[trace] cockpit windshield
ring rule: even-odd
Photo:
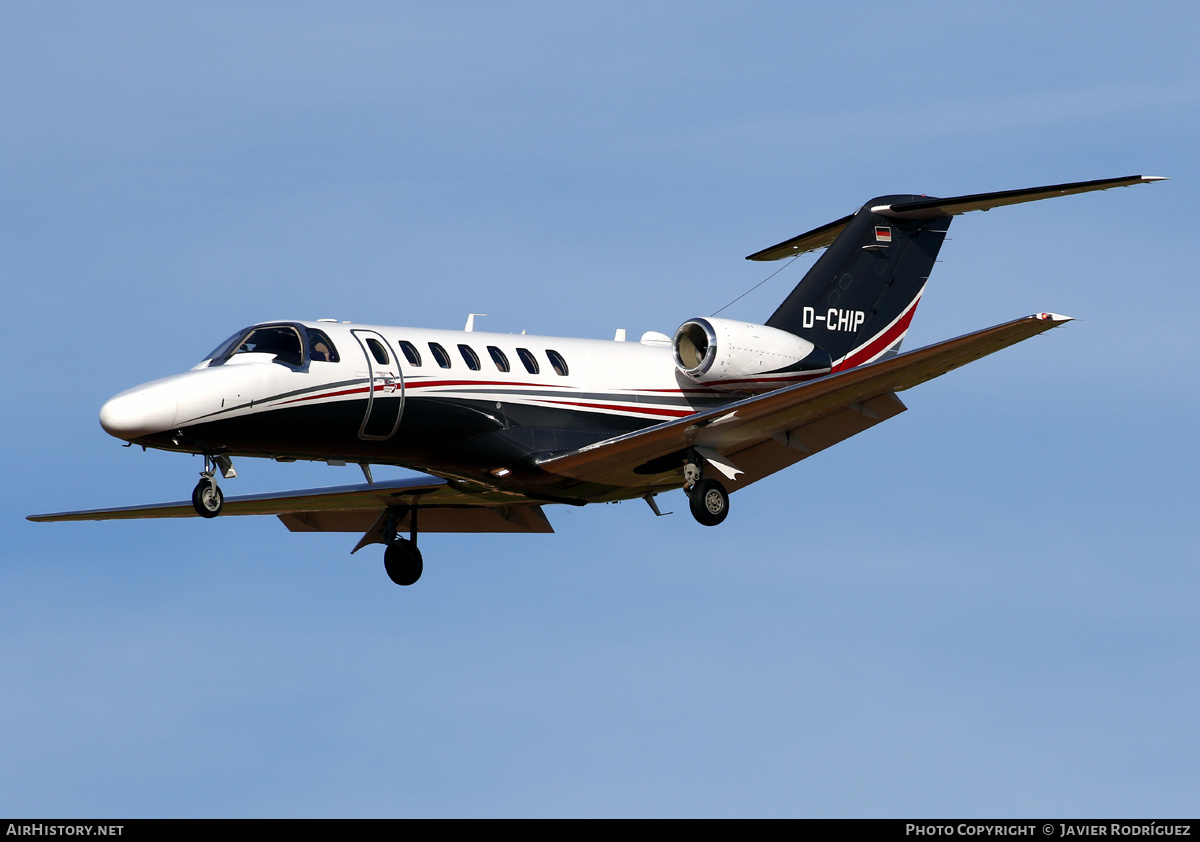
[[[206,355],[204,359],[214,361],[223,361],[229,356],[232,349],[240,338],[247,332],[244,329],[231,336],[219,345],[213,351]]]
[[[248,353],[266,353],[274,356],[274,361],[296,366],[302,365],[304,356],[302,340],[296,328],[290,325],[270,325],[243,330],[228,339],[210,354],[210,366],[221,365],[234,355]]]

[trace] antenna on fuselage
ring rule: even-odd
[[[473,332],[474,328],[474,320],[476,316],[486,317],[488,314],[470,313],[467,319],[464,330],[466,332]]]

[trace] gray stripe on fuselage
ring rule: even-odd
[[[723,399],[714,397],[690,399],[682,396],[667,396],[621,393],[601,393],[540,389],[535,390],[492,387],[431,386],[427,389],[414,389],[405,396],[410,399],[419,399],[424,397],[445,399],[460,395],[504,395],[525,399],[554,398],[621,403],[637,406],[661,405],[700,409],[714,408],[733,401],[734,397]],[[292,390],[262,399],[224,408],[208,414],[194,417],[183,424],[192,424],[244,409],[257,407],[276,409],[278,401],[302,395],[370,383],[370,378],[358,378]],[[416,387],[420,380],[411,384]]]
[[[224,408],[208,414],[195,417],[184,423],[190,424],[199,421],[239,410],[248,407],[252,407],[256,404],[261,405],[287,398],[314,392],[330,390],[370,382],[370,378],[360,378],[353,380],[341,381],[314,386],[283,393],[256,401],[252,401],[235,406]]]

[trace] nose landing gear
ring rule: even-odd
[[[210,476],[202,477],[192,493],[192,504],[197,513],[203,518],[213,518],[219,515],[223,506],[223,495],[214,477]]]
[[[230,458],[223,454],[212,456],[204,454],[204,469],[201,473],[201,478],[192,494],[192,503],[196,513],[205,518],[214,518],[220,514],[223,506],[223,495],[216,482],[215,475],[218,467],[225,478],[237,477]]]

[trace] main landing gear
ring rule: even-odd
[[[723,522],[728,514],[729,508],[729,499],[727,491],[720,483],[714,480],[703,480],[695,485],[689,494],[689,507],[694,518],[700,523],[707,526],[716,526]]]
[[[384,532],[387,545],[384,555],[384,564],[386,573],[395,584],[408,587],[418,581],[423,571],[423,558],[417,546],[417,505],[411,507],[410,535],[407,539],[397,534],[396,523],[397,519],[395,510],[390,512]]]
[[[384,556],[384,565],[388,576],[396,585],[407,586],[414,584],[420,577],[423,571],[423,561],[421,553],[413,542],[408,539],[398,537],[386,548]]]
[[[707,526],[716,526],[724,521],[729,512],[729,495],[723,485],[715,480],[702,478],[702,470],[698,461],[690,458],[684,469],[685,484],[684,489],[689,499],[689,508],[694,518],[701,524]]]

